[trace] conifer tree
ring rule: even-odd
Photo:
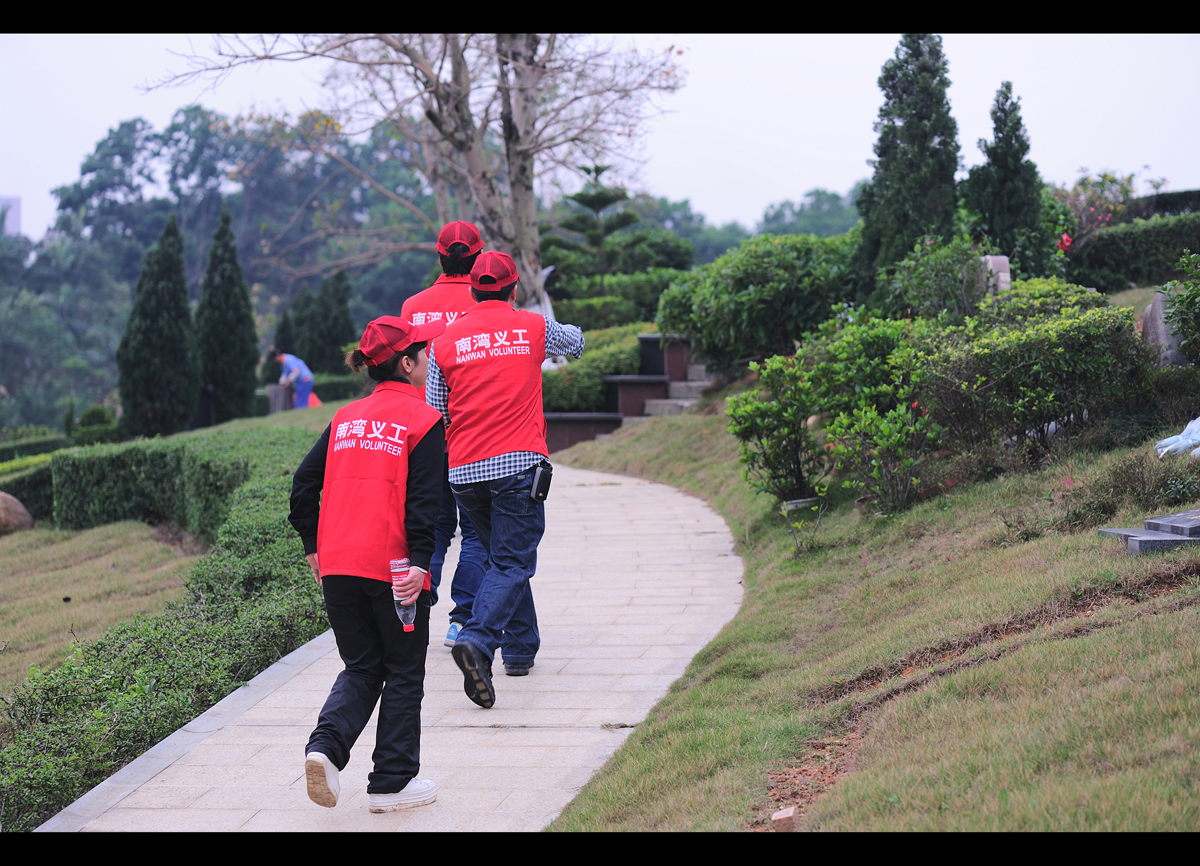
[[[1012,97],[1012,83],[1005,81],[997,92],[991,112],[993,123],[993,142],[980,139],[978,146],[988,159],[984,164],[972,168],[963,186],[964,197],[969,208],[980,216],[979,234],[989,237],[1003,255],[1013,256],[1023,235],[1040,232],[1043,183],[1035,164],[1026,158],[1030,148],[1030,141],[1020,113],[1019,100]]]
[[[172,213],[155,245],[147,252],[138,280],[135,299],[116,354],[123,411],[122,422],[132,435],[169,435],[185,427],[195,408],[199,384],[194,356],[193,333],[184,272],[183,241],[176,218]]]
[[[350,284],[344,272],[339,272],[330,279],[323,281],[314,297],[305,287],[297,295],[292,306],[294,318],[296,354],[303,359],[313,372],[345,373],[342,346],[353,341],[358,337],[349,308]]]
[[[873,129],[880,134],[875,145],[874,176],[856,202],[864,221],[860,266],[869,275],[902,259],[920,238],[930,234],[948,239],[952,236],[957,201],[954,177],[960,160],[956,121],[951,117],[947,95],[949,84],[947,63],[939,36],[930,34],[905,34],[891,59],[884,64],[878,83],[886,98]]]
[[[202,296],[196,315],[197,352],[204,386],[211,389],[213,424],[252,414],[255,385],[255,369],[258,359],[256,330],[249,288],[243,279],[228,207],[223,207],[209,254],[208,265],[202,285]]]

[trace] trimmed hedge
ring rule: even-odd
[[[690,336],[693,350],[717,370],[731,370],[739,359],[762,358],[777,354],[790,355],[796,351],[796,341],[829,317],[830,307],[855,295],[853,259],[862,233],[857,228],[843,235],[827,238],[804,235],[776,236],[767,234],[750,238],[712,263],[698,267],[682,276],[661,295],[657,321],[660,331]]]
[[[1052,277],[1013,282],[1009,290],[989,295],[979,303],[978,318],[982,323],[1005,327],[1022,326],[1034,320],[1044,320],[1058,315],[1069,307],[1081,311],[1106,307],[1109,303],[1106,296]]]
[[[364,390],[369,381],[365,375],[348,374],[344,375],[314,374],[314,380],[313,391],[322,402],[330,402],[351,399],[357,399],[364,396]]]
[[[1200,212],[1180,216],[1142,220],[1101,230],[1071,260],[1071,275],[1073,282],[1098,288],[1108,294],[1128,290],[1130,281],[1142,286],[1158,285],[1183,276],[1177,267],[1184,248],[1200,252]]]
[[[69,447],[73,444],[69,438],[62,435],[56,434],[49,436],[0,443],[0,463],[31,455],[49,453]]]
[[[585,351],[581,359],[569,362],[565,368],[542,371],[543,409],[547,412],[604,412],[606,401],[605,386],[601,378],[608,375],[636,375],[640,367],[640,351],[637,334],[654,328],[648,323],[641,322],[614,328],[585,332]]]
[[[633,301],[618,296],[603,296],[599,297],[557,301],[554,305],[555,317],[561,321],[576,325],[584,330],[594,330],[623,325],[640,319],[637,306]]]
[[[1150,366],[1148,352],[1133,328],[1133,310],[1117,308],[1092,309],[1082,313],[1069,307],[1058,317],[1017,329],[997,328],[985,333],[972,325],[949,332],[946,344],[918,358],[922,371],[919,390],[935,421],[947,429],[950,444],[968,447],[1011,440],[1019,446],[1029,443],[1046,448],[1052,427],[1066,431],[1121,408],[1141,402],[1150,389]]]
[[[270,665],[327,628],[319,587],[313,582],[300,541],[287,522],[291,475],[315,439],[311,431],[276,428],[97,447],[57,456],[52,465],[62,513],[77,520],[101,522],[130,518],[137,509],[158,519],[172,519],[217,539],[213,550],[192,568],[185,601],[168,604],[163,614],[116,625],[97,641],[78,644],[72,657],[56,670],[33,672],[2,707],[6,723],[0,729],[0,821],[6,831],[30,830]],[[101,507],[90,508],[84,499],[88,484]],[[121,505],[121,496],[132,497],[134,506]]]
[[[21,502],[35,520],[44,520],[53,517],[53,486],[51,466],[47,463],[35,468],[0,478],[0,490],[13,496]]]

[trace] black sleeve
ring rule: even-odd
[[[445,432],[443,422],[439,420],[421,439],[409,454],[405,512],[405,530],[411,565],[428,571],[435,544],[435,526],[439,513],[446,469],[445,456]]]
[[[289,521],[301,537],[306,555],[317,553],[317,538],[320,510],[320,499],[323,486],[331,428],[331,424],[325,430],[295,472],[291,492]]]

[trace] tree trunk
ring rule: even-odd
[[[496,34],[502,104],[501,116],[510,191],[513,232],[511,253],[516,260],[522,277],[521,288],[516,300],[519,307],[537,311],[553,319],[552,308],[542,282],[536,197],[534,191],[534,139],[538,114],[538,100],[542,79],[545,75],[545,62],[537,57],[540,39],[537,34]]]

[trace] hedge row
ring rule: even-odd
[[[543,371],[543,407],[545,412],[603,412],[606,404],[606,393],[602,377],[609,375],[632,375],[638,373],[640,366],[640,351],[636,334],[654,329],[650,323],[642,322],[614,328],[585,332],[585,352],[581,359],[569,362],[565,368]]]
[[[1191,213],[1180,216],[1158,218],[1116,226],[1097,232],[1091,241],[1073,257],[1071,275],[1074,282],[1094,287],[1108,293],[1114,293],[1128,289],[1131,281],[1142,286],[1157,285],[1184,276],[1176,269],[1184,248],[1200,253],[1200,213]]]
[[[65,436],[57,434],[54,435],[0,443],[0,464],[21,457],[52,452],[73,446],[71,440]]]
[[[286,520],[292,472],[314,441],[311,431],[278,428],[93,448],[55,457],[53,475],[60,514],[82,526],[139,516],[153,520],[170,519],[216,538],[212,551],[192,568],[184,601],[169,604],[163,614],[117,625],[96,641],[81,644],[59,669],[33,672],[2,707],[6,722],[0,728],[0,820],[7,831],[32,829],[283,656],[328,628],[319,591],[306,564],[301,543]]]
[[[51,466],[47,463],[35,468],[9,475],[0,479],[0,490],[13,496],[21,502],[35,520],[44,520],[53,517],[53,487]]]

